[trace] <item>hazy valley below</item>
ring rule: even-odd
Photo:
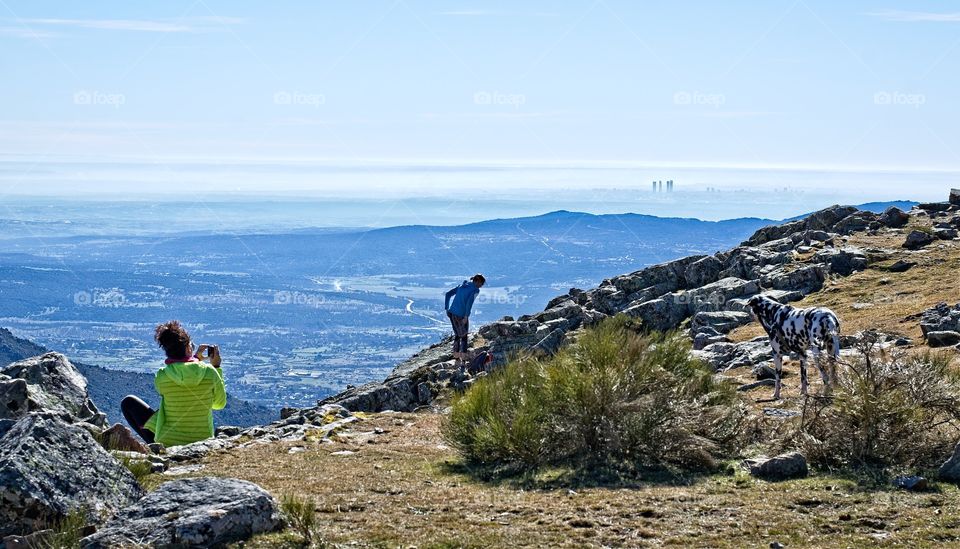
[[[283,232],[217,233],[199,216],[168,215],[166,223],[182,228],[183,234],[128,234],[126,222],[111,226],[110,207],[99,206],[98,234],[54,236],[51,228],[43,226],[44,236],[33,236],[19,223],[0,240],[0,326],[79,361],[112,369],[152,373],[163,363],[151,337],[154,324],[173,318],[184,320],[198,341],[221,344],[231,391],[236,397],[271,407],[307,404],[352,385],[383,378],[397,363],[446,335],[450,328],[443,312],[443,292],[475,272],[485,272],[489,282],[479,297],[471,321],[475,327],[506,315],[517,316],[541,310],[548,300],[572,287],[589,288],[608,277],[683,256],[708,253],[734,246],[771,220],[751,218],[716,222],[629,214],[599,215],[561,211],[533,217],[493,220],[459,226],[414,225],[379,229],[302,229]],[[113,204],[117,219],[129,219],[128,205]]]

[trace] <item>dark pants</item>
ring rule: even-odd
[[[121,400],[120,406],[122,414],[130,426],[145,442],[149,444],[154,442],[154,433],[144,427],[147,422],[156,411],[141,399],[135,396],[130,395]]]
[[[469,319],[466,317],[461,317],[448,312],[448,317],[450,318],[454,332],[454,353],[466,353],[468,349],[468,329]]]

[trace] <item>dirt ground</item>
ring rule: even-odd
[[[531,480],[489,483],[466,471],[441,435],[442,414],[425,412],[418,414],[377,414],[369,417],[331,443],[310,442],[265,444],[209,456],[193,475],[223,475],[257,482],[277,497],[296,495],[316,502],[318,535],[329,546],[372,547],[767,547],[776,540],[788,547],[926,547],[960,546],[960,490],[952,484],[937,484],[928,492],[912,493],[838,477],[818,476],[773,484],[753,479],[735,467],[717,475],[632,482],[615,486],[560,480],[557,472],[546,472]],[[303,546],[299,536],[289,531],[255,538],[246,547]]]

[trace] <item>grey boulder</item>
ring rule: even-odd
[[[177,480],[166,483],[109,520],[102,529],[81,541],[82,548],[102,548],[124,546],[188,547],[212,547],[247,539],[256,534],[274,531],[281,527],[281,522],[276,502],[270,494],[255,484],[235,479],[205,477]]]
[[[798,452],[791,452],[770,458],[762,457],[745,460],[744,465],[752,476],[768,480],[780,480],[807,476],[809,470],[805,456]]]
[[[67,422],[58,414],[31,412],[14,423],[7,419],[0,443],[0,536],[26,533],[43,528],[65,517],[70,511],[79,509],[85,512],[91,523],[135,501],[143,495],[142,489],[129,471],[103,448],[85,429]]]
[[[940,332],[945,331],[960,332],[960,303],[952,307],[942,302],[924,311],[921,316],[920,324],[921,330],[925,337],[931,332]]]
[[[896,206],[891,206],[882,213],[879,219],[880,222],[890,228],[897,228],[905,226],[909,220],[909,215]]]
[[[913,230],[908,235],[903,245],[904,248],[916,250],[923,247],[935,241],[936,237],[929,233],[917,230]]]
[[[960,333],[953,331],[930,331],[926,335],[928,346],[936,348],[952,346],[960,344]]]
[[[16,419],[29,411],[44,411],[67,414],[73,422],[86,422],[102,428],[107,428],[106,416],[97,409],[87,392],[87,381],[66,357],[58,353],[47,353],[43,355],[12,363],[0,369],[0,374],[15,380],[23,380],[26,384],[27,395],[26,410],[16,402],[21,398],[20,389],[8,388],[6,392],[0,387],[0,408],[9,408],[14,404],[13,411],[7,410],[0,411],[0,418]]]
[[[868,260],[863,250],[855,247],[845,247],[840,249],[832,248],[825,249],[816,253],[814,257],[815,261],[829,264],[830,272],[844,276],[848,276],[854,272],[866,269],[868,265]]]

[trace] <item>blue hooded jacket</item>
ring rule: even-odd
[[[461,317],[468,318],[470,314],[475,298],[480,290],[472,281],[465,280],[461,285],[450,290],[445,295],[445,310],[450,313]],[[454,298],[451,304],[451,298]]]

